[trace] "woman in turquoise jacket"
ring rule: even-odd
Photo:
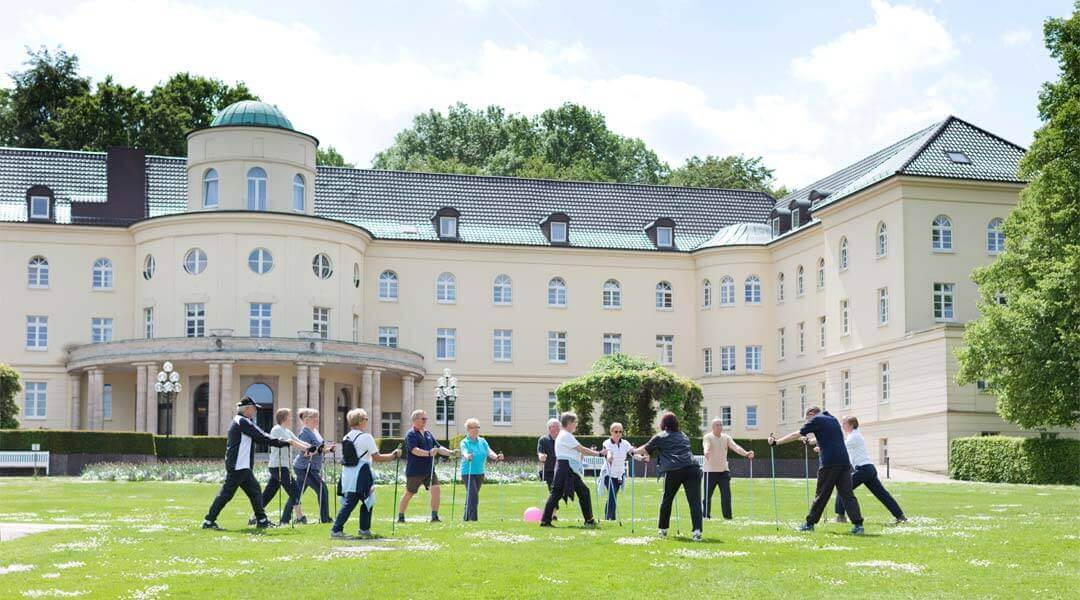
[[[479,436],[480,427],[478,419],[470,418],[465,422],[467,434],[460,444],[460,448],[462,460],[461,471],[461,476],[466,488],[466,504],[464,514],[464,521],[478,521],[478,498],[479,490],[484,481],[484,470],[488,458],[499,461],[504,459],[503,455],[491,450],[486,440]]]

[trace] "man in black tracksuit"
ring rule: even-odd
[[[257,443],[277,447],[292,446],[303,451],[309,450],[309,445],[298,440],[289,441],[272,438],[252,421],[257,411],[258,405],[249,397],[245,396],[237,405],[237,413],[228,430],[225,464],[226,468],[226,479],[202,523],[202,529],[221,529],[216,523],[216,519],[223,508],[233,497],[237,488],[241,488],[248,497],[254,511],[257,528],[265,528],[273,526],[264,513],[260,486],[253,473],[255,447]]]

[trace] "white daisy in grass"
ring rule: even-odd
[[[855,548],[837,545],[826,545],[818,547],[810,547],[811,550],[830,551],[850,551],[855,550]]]
[[[912,563],[901,563],[884,560],[871,560],[873,561],[848,562],[847,566],[852,568],[865,569],[884,572],[888,571],[901,572],[912,574],[919,574],[925,569],[924,565]]]
[[[103,541],[99,538],[90,538],[83,541],[57,544],[53,546],[51,550],[54,552],[73,551],[87,551],[96,549],[100,547]]]
[[[35,567],[33,565],[17,564],[11,564],[7,566],[0,566],[0,575],[30,571]]]
[[[717,551],[680,548],[675,550],[672,554],[686,558],[727,558],[748,556],[750,552],[740,551]]]
[[[624,537],[615,539],[613,543],[623,545],[648,545],[658,538],[650,536],[651,537]]]
[[[48,573],[43,573],[40,578],[47,579],[58,579],[61,575],[60,573],[56,572],[52,572]]]
[[[141,590],[133,590],[126,598],[133,600],[152,600],[157,598],[169,589],[169,585],[163,584],[161,585],[153,585]]]
[[[992,565],[991,561],[982,559],[972,559],[967,562],[972,566],[983,567],[988,567]]]
[[[688,570],[691,566],[684,562],[653,562],[649,564],[651,567],[661,569],[667,569]]]
[[[52,565],[56,568],[62,570],[81,567],[85,566],[85,563],[81,561],[71,561],[69,562],[59,563]]]
[[[546,582],[559,585],[567,583],[566,581],[558,579],[548,576],[542,574],[538,576],[538,580],[539,579]]]
[[[464,533],[464,537],[479,539],[491,542],[507,544],[517,544],[535,541],[535,538],[529,535],[508,533],[495,531],[473,531]]]
[[[340,556],[361,555],[365,555],[373,552],[392,551],[397,549],[395,548],[386,546],[365,545],[361,546],[336,546],[331,550],[332,554]]]
[[[32,598],[63,597],[75,597],[88,594],[88,591],[68,591],[57,589],[48,589],[46,590],[25,590],[21,592],[21,596]]]
[[[803,542],[807,539],[801,536],[787,535],[759,535],[742,538],[744,539],[742,540],[759,543],[768,543],[779,544]]]

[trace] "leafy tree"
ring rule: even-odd
[[[6,145],[37,148],[59,147],[52,127],[58,114],[72,98],[83,96],[89,93],[89,80],[78,75],[78,57],[59,49],[54,53],[43,47],[36,51],[27,49],[26,70],[11,74],[12,88],[7,94],[6,102],[0,104],[5,113],[0,120],[0,142]]]
[[[317,165],[354,168],[356,166],[352,163],[346,162],[343,156],[332,146],[328,146],[324,149],[318,147],[316,157],[317,161]]]
[[[1044,26],[1047,47],[1060,66],[1060,79],[1043,85],[1038,108],[1044,125],[1036,132],[1034,142],[1021,163],[1022,174],[1031,182],[1021,193],[1019,203],[1003,224],[1007,249],[994,262],[975,271],[972,278],[980,287],[980,317],[967,325],[964,336],[965,346],[957,351],[961,367],[957,380],[962,384],[985,379],[997,395],[997,411],[1004,418],[1026,428],[1071,427],[1080,422],[1080,284],[1080,88],[1080,12],[1069,18],[1048,19]],[[1007,304],[995,302],[997,293],[1004,293]]]
[[[738,189],[773,192],[774,171],[766,167],[761,157],[747,157],[741,154],[722,157],[709,155],[703,158],[693,156],[686,160],[685,164],[671,173],[668,183],[680,186]]]
[[[137,89],[116,84],[110,75],[98,84],[94,93],[71,97],[65,106],[59,109],[49,128],[49,143],[55,147],[79,150],[97,150],[113,146],[134,146],[138,144],[145,107],[145,96]]]
[[[139,144],[147,153],[174,156],[185,156],[187,151],[186,136],[191,130],[207,127],[216,113],[233,103],[244,100],[259,100],[258,96],[252,93],[242,81],[231,86],[217,79],[182,72],[174,75],[163,83],[155,86],[147,97]]]
[[[690,379],[682,377],[646,358],[616,353],[597,360],[588,373],[564,383],[556,390],[559,410],[575,410],[579,419],[579,428],[585,432],[592,432],[593,406],[599,405],[601,425],[605,431],[615,422],[623,422],[627,435],[649,435],[653,433],[658,410],[669,410],[676,414],[684,430],[689,432],[698,431],[701,426],[701,407],[703,396],[702,388]]]
[[[0,362],[0,429],[12,429],[20,427],[16,417],[19,409],[13,398],[22,390],[19,373],[13,368]]]

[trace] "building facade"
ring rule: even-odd
[[[365,406],[382,436],[398,435],[413,408],[427,408],[437,432],[459,433],[466,417],[476,416],[489,434],[537,434],[554,411],[554,389],[607,352],[649,355],[703,385],[707,416],[720,416],[735,436],[758,437],[795,428],[806,405],[859,416],[867,441],[896,464],[945,469],[949,438],[988,432],[1018,433],[995,414],[993,394],[954,382],[963,323],[977,316],[977,288],[968,275],[1004,249],[999,227],[1024,185],[1016,173],[1022,149],[952,116],[778,201],[763,193],[316,167],[316,138],[297,131],[275,107],[252,101],[227,107],[208,128],[189,133],[187,158],[146,156],[132,148],[112,148],[106,153],[0,149],[0,271],[10,286],[2,294],[0,357],[23,375],[21,426],[167,432],[182,435],[222,435],[240,395],[248,394],[266,407],[320,407],[325,436],[342,436],[346,410]],[[159,404],[153,379],[166,360],[180,373],[183,389],[170,410]],[[435,399],[435,381],[446,367],[459,379],[459,400],[450,415]]]

